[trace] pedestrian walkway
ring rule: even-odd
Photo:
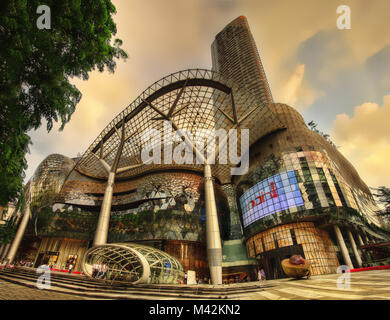
[[[37,288],[30,288],[23,285],[11,283],[6,281],[0,280],[0,300],[92,300],[87,297],[79,295],[72,295],[50,291],[51,290],[41,290]]]
[[[376,271],[369,271],[350,273],[350,283],[349,288],[342,289],[337,287],[337,280],[341,274],[336,274],[316,276],[312,276],[309,280],[303,279],[296,280],[292,279],[270,280],[265,283],[265,290],[242,295],[239,299],[262,300],[353,300],[390,300],[390,270],[380,270]]]
[[[16,270],[16,272],[0,272],[0,299],[7,300],[22,300],[26,299],[39,300],[59,300],[70,299],[74,300],[95,299],[167,299],[171,300],[184,299],[188,300],[203,299],[211,300],[218,299],[265,300],[390,300],[390,270],[380,270],[350,273],[350,287],[345,289],[338,289],[337,280],[341,274],[313,276],[308,280],[304,279],[297,280],[293,279],[266,280],[263,288],[258,288],[258,282],[240,283],[218,286],[204,285],[124,285],[108,286],[103,282],[79,276],[56,273],[52,274],[52,290],[41,290],[36,288],[36,274],[30,270]]]

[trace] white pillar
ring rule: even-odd
[[[206,228],[207,246],[208,260],[210,271],[211,282],[215,285],[222,284],[222,248],[219,227],[217,211],[214,191],[212,178],[210,164],[204,164],[205,194],[206,218]]]
[[[2,258],[3,254],[6,244],[7,243],[3,243],[0,247],[0,260]]]
[[[354,267],[350,258],[349,253],[346,246],[341,232],[339,227],[337,225],[333,225],[335,234],[336,234],[337,239],[339,247],[340,247],[342,255],[344,259],[344,261],[352,270]]]
[[[11,243],[7,243],[6,245],[5,243],[4,249],[0,257],[0,259],[4,259],[7,255],[8,252],[11,245]]]
[[[6,257],[9,261],[9,263],[13,262],[14,259],[23,237],[30,217],[30,204],[26,202],[26,207],[21,221],[17,231],[14,239],[13,240],[8,253]]]
[[[350,230],[347,230],[347,235],[348,233],[349,238],[355,257],[357,261],[358,267],[362,268],[362,261],[359,253],[354,239],[352,234]]]
[[[357,235],[358,241],[360,246],[363,246],[364,244],[361,236],[358,232]]]
[[[94,246],[102,245],[107,243],[108,234],[110,217],[111,211],[111,207],[113,192],[115,177],[115,172],[109,172],[108,177],[107,183],[103,200],[101,210],[99,216],[98,222],[94,238],[93,245]]]

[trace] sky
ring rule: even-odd
[[[58,124],[48,134],[44,123],[38,130],[29,132],[33,143],[27,156],[28,165],[25,182],[32,176],[38,164],[53,152],[72,157],[82,154],[111,120],[152,83],[173,72],[190,68],[211,68],[211,45],[217,33],[238,16],[245,15],[259,51],[275,102],[287,103],[299,111],[307,122],[314,120],[320,130],[329,134],[341,153],[354,165],[362,179],[371,187],[384,185],[390,187],[390,171],[387,166],[390,155],[390,18],[390,1],[386,0],[168,0],[112,0],[117,10],[114,20],[117,25],[117,37],[123,40],[123,48],[129,55],[128,60],[118,62],[115,74],[91,72],[88,80],[72,79],[82,94],[82,98],[64,131],[58,131]],[[336,22],[340,15],[335,11],[339,5],[348,5],[351,10],[351,30],[338,30]]]

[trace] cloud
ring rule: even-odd
[[[341,146],[340,151],[352,162],[364,181],[371,187],[376,187],[381,185],[390,186],[390,172],[389,168],[390,148],[390,128],[389,124],[390,114],[390,95],[383,96],[383,106],[373,103],[368,102],[355,107],[353,116],[351,117],[344,113],[337,115],[332,127],[331,132],[332,138],[337,145]]]
[[[92,72],[88,81],[73,80],[84,95],[71,120],[61,133],[55,128],[49,133],[43,128],[31,133],[33,144],[28,160],[29,168],[26,175],[28,179],[41,160],[55,152],[74,157],[79,152],[84,152],[109,122],[151,84],[166,75],[187,68],[211,68],[210,46],[218,32],[238,16],[243,15],[247,17],[265,69],[275,101],[285,100],[304,113],[305,118],[314,119],[322,131],[328,131],[336,115],[343,113],[352,118],[353,107],[364,101],[380,102],[375,99],[383,96],[387,84],[386,75],[390,74],[381,67],[390,59],[390,55],[384,48],[390,45],[390,38],[382,36],[390,27],[390,20],[386,18],[390,8],[390,1],[376,1],[375,5],[359,0],[347,0],[343,3],[352,6],[352,30],[342,31],[336,29],[336,8],[340,4],[339,0],[318,1],[306,0],[287,1],[283,0],[265,1],[241,0],[163,0],[112,0],[118,12],[114,17],[118,32],[116,36],[123,40],[123,48],[130,54],[127,62],[119,61],[115,74]]]
[[[369,101],[380,103],[383,95],[388,94],[390,65],[390,46],[384,46],[378,51],[368,56],[361,53],[357,55],[350,43],[351,34],[335,30],[319,31],[300,45],[297,54],[299,61],[306,65],[305,82],[310,84],[315,91],[321,91],[323,95],[318,95],[309,108],[305,108],[305,118],[316,121],[321,126],[323,131],[328,131],[335,117],[341,111],[352,117],[355,106],[364,101]],[[361,51],[370,54],[371,50],[363,50]]]
[[[381,98],[384,92],[388,91],[390,87],[390,45],[383,48],[368,58],[365,63],[365,68],[369,78],[372,83],[375,83],[375,88],[376,98]]]
[[[307,107],[311,105],[316,99],[322,96],[322,92],[311,87],[309,82],[304,80],[305,70],[305,64],[301,64],[296,67],[294,72],[289,78],[285,84],[281,89],[281,92],[277,101],[283,103],[293,106],[300,112],[304,111]]]
[[[281,97],[279,100],[280,102],[292,105],[296,105],[295,104],[298,98],[297,95],[302,83],[305,71],[305,64],[301,64],[296,67],[295,71],[288,80],[283,89]]]

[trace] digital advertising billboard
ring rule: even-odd
[[[302,206],[305,204],[304,203],[301,192],[299,188],[295,173],[292,169],[291,171],[282,172],[261,181],[246,191],[240,198],[240,204],[243,216],[243,221],[244,227],[248,226],[254,222],[265,217],[290,208]]]

